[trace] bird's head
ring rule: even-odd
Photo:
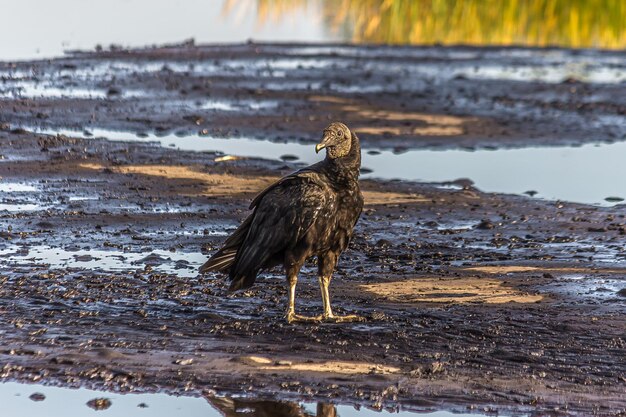
[[[352,139],[352,134],[348,127],[344,124],[339,122],[333,122],[324,129],[322,141],[315,146],[316,153],[325,148],[326,148],[328,157],[332,159],[340,158],[348,155],[350,151]]]

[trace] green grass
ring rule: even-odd
[[[418,44],[522,45],[531,46],[593,47],[613,49],[626,48],[626,0],[391,0],[316,0],[322,4],[325,23],[330,30],[348,40],[359,43]],[[257,0],[260,21],[290,12],[314,0]]]

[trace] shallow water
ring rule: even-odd
[[[530,191],[536,192],[536,197],[548,199],[599,205],[615,205],[621,201],[605,201],[609,197],[626,198],[626,166],[623,162],[626,155],[626,141],[610,144],[591,144],[578,147],[538,147],[517,149],[483,150],[470,151],[460,150],[437,151],[433,150],[410,150],[399,154],[386,150],[376,150],[375,155],[368,153],[371,149],[364,149],[362,166],[373,171],[365,174],[363,178],[398,179],[429,182],[448,182],[463,178],[470,178],[481,191],[520,194]],[[314,146],[295,143],[278,143],[244,138],[228,139],[193,136],[179,137],[173,134],[158,137],[154,134],[141,139],[130,133],[94,129],[90,132],[96,137],[105,137],[111,140],[124,140],[154,142],[188,151],[214,151],[230,155],[276,159],[284,155],[296,156],[299,162],[310,164],[322,159],[324,154],[315,154]],[[45,130],[44,133],[76,135],[81,132],[66,130]]]
[[[277,56],[260,56],[254,59],[223,59],[217,63],[212,60],[185,62],[168,61],[144,62],[128,61],[98,62],[79,68],[64,68],[42,73],[33,73],[23,69],[6,69],[0,72],[0,97],[58,98],[63,97],[91,99],[128,99],[167,96],[167,91],[157,90],[138,91],[124,90],[111,94],[104,88],[87,88],[83,85],[132,76],[136,73],[146,74],[164,72],[191,74],[196,77],[206,76],[232,78],[232,82],[243,88],[261,88],[274,91],[306,90],[320,88],[320,82],[306,80],[313,75],[333,71],[350,71],[355,65],[374,74],[390,77],[388,82],[371,84],[368,80],[356,79],[347,84],[331,83],[326,87],[334,91],[348,93],[412,91],[421,92],[425,85],[444,85],[457,78],[527,82],[540,82],[553,84],[574,80],[584,83],[603,84],[616,84],[626,82],[626,65],[620,53],[575,52],[571,51],[517,50],[517,55],[506,49],[476,52],[458,48],[366,48],[287,46],[280,50],[270,45],[263,45],[264,53],[276,50]],[[200,108],[231,110],[242,104],[261,108],[276,107],[276,102],[257,102],[250,100],[244,103],[211,100],[200,104]],[[168,100],[177,100],[177,97],[168,96]],[[309,55],[318,51],[322,56]],[[548,101],[557,97],[544,97]]]
[[[0,250],[0,258],[5,266],[18,266],[22,264],[31,264],[47,265],[50,269],[65,268],[72,268],[105,271],[124,271],[142,269],[149,265],[155,272],[172,273],[185,277],[196,277],[198,266],[206,261],[207,256],[199,252],[172,252],[164,250],[154,250],[146,252],[128,252],[116,250],[104,250],[86,249],[70,250],[42,245],[25,247],[13,246]],[[211,235],[227,236],[227,232],[217,231]]]
[[[164,394],[122,394],[84,389],[75,389],[52,387],[35,384],[23,384],[12,382],[0,383],[0,403],[2,403],[3,416],[54,417],[80,417],[92,415],[100,415],[108,417],[146,416],[153,417],[172,417],[176,416],[195,417],[219,417],[225,415],[244,415],[252,417],[274,416],[279,417],[377,417],[392,416],[403,417],[416,416],[441,417],[475,417],[483,414],[466,414],[441,411],[422,413],[377,411],[364,408],[358,410],[350,406],[325,404],[319,407],[316,403],[306,402],[298,403],[271,401],[256,401],[252,399],[218,397],[207,399],[195,397],[177,397]],[[111,406],[103,410],[94,410],[86,404],[95,398],[107,398]],[[37,401],[30,398],[35,393],[44,395],[37,397],[33,396]]]
[[[72,86],[60,87],[48,85],[44,83],[20,80],[16,86],[16,88],[12,88],[3,92],[0,90],[0,97],[21,98],[65,98],[88,99],[103,99],[108,98],[107,91],[103,90],[82,88],[77,88]],[[142,97],[146,95],[144,92],[136,91],[124,91],[114,97],[119,98],[131,98]]]
[[[35,187],[29,184],[10,182],[3,182],[2,183],[0,179],[0,192],[6,193],[17,192],[34,192],[39,190]]]
[[[577,299],[592,300],[599,304],[603,304],[607,306],[614,306],[617,304],[626,304],[626,296],[620,295],[620,291],[626,290],[626,278],[618,274],[604,276],[600,276],[596,273],[590,273],[588,274],[566,274],[557,276],[555,281],[549,284],[544,286],[545,290],[565,297]]]
[[[0,203],[0,212],[4,211],[13,212],[23,212],[38,211],[45,210],[46,206],[41,205],[37,204],[27,203]]]
[[[13,213],[20,212],[25,212],[40,211],[48,209],[49,206],[42,203],[37,194],[40,190],[40,189],[31,184],[18,182],[3,182],[1,177],[0,180],[0,214],[4,211]]]

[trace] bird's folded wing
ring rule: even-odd
[[[296,173],[282,179],[265,190],[254,200],[253,205],[256,209],[245,240],[238,253],[231,274],[232,279],[251,273],[259,269],[269,259],[276,254],[286,249],[293,248],[306,233],[318,217],[329,211],[330,206],[334,203],[334,196],[320,178],[318,173]]]

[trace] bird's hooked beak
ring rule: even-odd
[[[319,151],[335,144],[334,142],[336,137],[334,133],[330,131],[325,131],[321,142],[316,145],[315,148],[316,153],[319,153]]]

